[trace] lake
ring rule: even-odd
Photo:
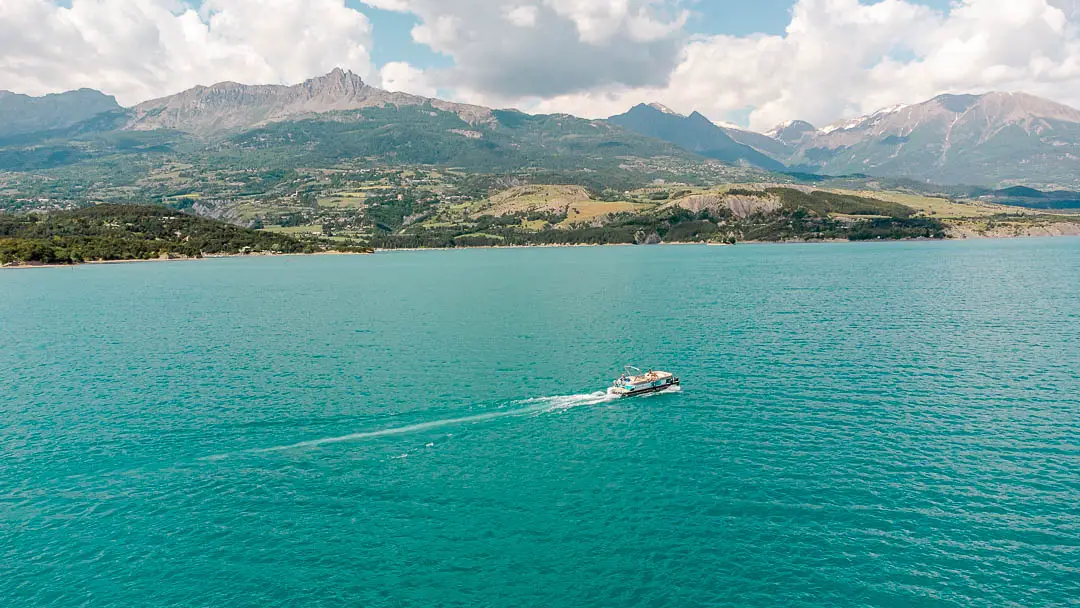
[[[0,593],[4,606],[547,606],[1050,606],[1080,600],[1080,238],[993,241],[741,246],[674,246],[396,252],[365,256],[272,257],[0,271]],[[601,393],[627,364],[670,370],[682,378],[681,392],[613,401]]]

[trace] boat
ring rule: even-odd
[[[623,373],[608,390],[608,394],[627,397],[663,391],[680,385],[680,379],[669,372],[650,370],[644,373],[638,368],[631,366],[626,366]]]

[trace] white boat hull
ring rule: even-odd
[[[608,389],[608,394],[615,395],[622,397],[629,397],[659,392],[678,386],[680,386],[680,380],[675,377],[665,379],[639,387],[636,386],[630,389],[618,387],[612,387]]]

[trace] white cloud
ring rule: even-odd
[[[607,86],[579,93],[536,100],[530,106],[539,111],[574,111],[593,116],[609,115],[644,100],[656,100],[683,112],[697,109],[719,121],[749,110],[749,123],[762,130],[787,119],[802,118],[823,125],[842,117],[868,113],[893,104],[918,102],[946,92],[1026,91],[1080,107],[1080,17],[1075,0],[962,0],[946,14],[904,0],[888,0],[866,5],[856,0],[798,0],[792,12],[792,19],[784,35],[735,37],[721,35],[692,39],[665,87]]]
[[[534,6],[517,6],[505,10],[505,15],[508,22],[518,27],[535,27],[539,11],[538,7]]]
[[[545,0],[545,4],[557,14],[572,21],[577,28],[582,40],[591,44],[603,44],[610,41],[623,32],[628,33],[630,39],[636,42],[648,42],[665,38],[680,30],[684,24],[687,16],[685,12],[681,13],[674,19],[659,18],[658,9],[663,8],[665,4],[658,2],[630,2],[626,0]]]
[[[380,71],[380,76],[383,88],[390,91],[399,91],[427,97],[437,97],[437,89],[428,81],[425,72],[405,62],[392,62],[383,66]]]
[[[131,104],[201,84],[230,80],[248,83],[294,83],[341,65],[367,77],[373,73],[369,53],[371,27],[364,14],[346,7],[343,0],[205,0],[198,9],[178,0],[72,0],[70,9],[48,0],[0,0],[0,87],[34,95],[83,87],[96,88],[117,96],[121,103]]]
[[[619,85],[640,87],[662,85],[677,64],[686,36],[682,27],[687,15],[678,9],[678,0],[410,0],[360,0],[371,7],[408,11],[416,15],[420,23],[412,30],[412,39],[454,59],[453,68],[431,71],[425,76],[439,88],[477,91],[494,98],[516,99],[525,96],[548,96],[592,90],[597,87]]]

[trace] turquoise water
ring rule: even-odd
[[[1080,239],[895,244],[483,250],[217,260],[0,272],[0,594],[3,606],[920,606],[1052,606],[1080,601]],[[626,362],[675,371],[684,381],[680,392],[612,402],[599,394]]]

